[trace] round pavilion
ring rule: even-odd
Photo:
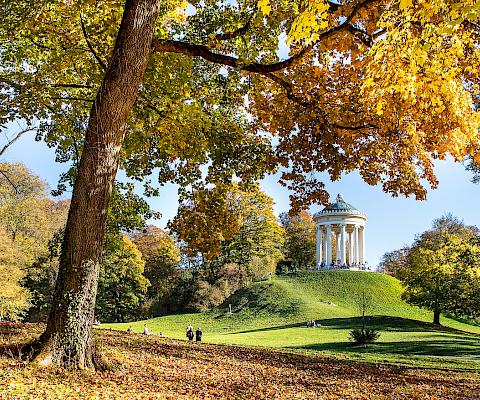
[[[321,211],[313,215],[316,227],[316,263],[317,269],[344,268],[365,269],[365,227],[368,216],[343,200],[342,194],[338,194],[335,202],[327,206]]]

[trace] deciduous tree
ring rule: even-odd
[[[37,176],[32,173],[23,164],[0,163],[0,170],[4,173],[0,175],[0,239],[1,243],[0,260],[2,279],[5,283],[0,292],[0,306],[3,311],[3,317],[7,316],[11,319],[17,319],[24,315],[28,309],[38,298],[36,288],[25,288],[25,281],[29,279],[33,261],[47,252],[48,243],[56,231],[64,226],[68,207],[68,201],[55,201],[51,199],[46,190],[46,184]]]
[[[105,245],[100,268],[98,294],[96,306],[96,314],[98,318],[108,321],[125,322],[134,318],[140,315],[140,306],[146,295],[147,289],[150,284],[147,278],[143,275],[145,263],[141,256],[140,252],[132,241],[125,236],[121,235],[108,235]]]
[[[429,309],[434,313],[433,323],[440,324],[440,313],[450,313],[459,317],[477,318],[480,310],[480,301],[478,289],[480,282],[480,248],[478,244],[478,229],[466,226],[451,216],[446,216],[434,221],[433,228],[419,236],[408,253],[408,264],[397,272],[397,276],[404,284],[406,288],[403,295],[407,302]]]
[[[217,269],[223,265],[230,263],[234,263],[245,266],[251,277],[255,279],[275,272],[276,263],[283,257],[282,249],[284,240],[284,232],[273,212],[273,200],[259,189],[258,185],[253,185],[243,188],[238,185],[234,184],[193,192],[189,200],[181,204],[177,215],[170,224],[171,230],[178,235],[179,239],[185,241],[187,245],[187,251],[191,256],[202,255],[210,279],[216,279]]]
[[[183,271],[179,266],[181,260],[179,248],[173,237],[163,230],[154,226],[148,226],[145,230],[137,232],[131,236],[133,241],[141,253],[142,258],[145,262],[145,270],[144,274],[150,283],[147,294],[147,316],[156,316],[162,311],[171,309],[172,305],[168,303],[173,292],[176,288],[179,279]]]
[[[411,250],[409,246],[405,246],[400,249],[387,252],[382,256],[379,266],[379,270],[384,273],[390,275],[394,276],[398,276],[404,268],[408,268],[408,256]]]
[[[291,216],[287,213],[280,214],[280,220],[285,232],[285,247],[284,254],[286,262],[290,263],[295,269],[303,268],[307,268],[315,265],[315,257],[316,241],[315,224],[310,214],[306,211],[302,211],[295,215]]]

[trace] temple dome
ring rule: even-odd
[[[346,202],[341,194],[339,193],[336,198],[334,202],[328,205],[322,210],[318,214],[344,213],[351,214],[358,214],[362,215],[365,214],[361,212],[356,208],[352,205]]]

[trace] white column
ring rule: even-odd
[[[336,243],[336,247],[335,262],[340,259],[340,232],[335,232]]]
[[[325,240],[323,242],[323,254],[322,261],[325,267],[327,262],[328,246],[327,234],[325,234]]]
[[[354,240],[353,242],[354,236],[353,231],[351,232],[349,232],[349,262],[350,266],[353,265],[354,261]]]
[[[362,227],[360,230],[360,252],[361,254],[360,259],[360,263],[363,264],[365,263],[365,227]]]
[[[346,228],[345,224],[341,224],[340,226],[341,244],[340,242],[341,247],[340,252],[340,263],[343,267],[346,263]]]
[[[321,226],[316,226],[316,266],[318,270],[322,261],[322,233]]]
[[[326,258],[326,263],[328,268],[329,268],[332,262],[332,244],[331,233],[332,233],[330,224],[329,223],[326,227],[326,234],[327,252],[325,256]]]
[[[355,263],[359,263],[359,236],[358,227],[356,224],[354,227],[354,255]]]

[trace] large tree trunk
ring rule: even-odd
[[[435,309],[437,310],[434,310],[434,314],[433,323],[437,325],[440,325],[440,315],[441,313],[439,309]]]
[[[82,156],[79,164],[68,217],[53,302],[46,329],[40,340],[41,348],[36,360],[41,365],[53,363],[63,366],[95,367],[95,349],[92,332],[99,265],[105,231],[107,212],[112,189],[119,162],[120,153],[127,127],[128,118],[144,75],[151,49],[151,44],[160,0],[126,0],[125,8],[111,60],[91,111]]]

